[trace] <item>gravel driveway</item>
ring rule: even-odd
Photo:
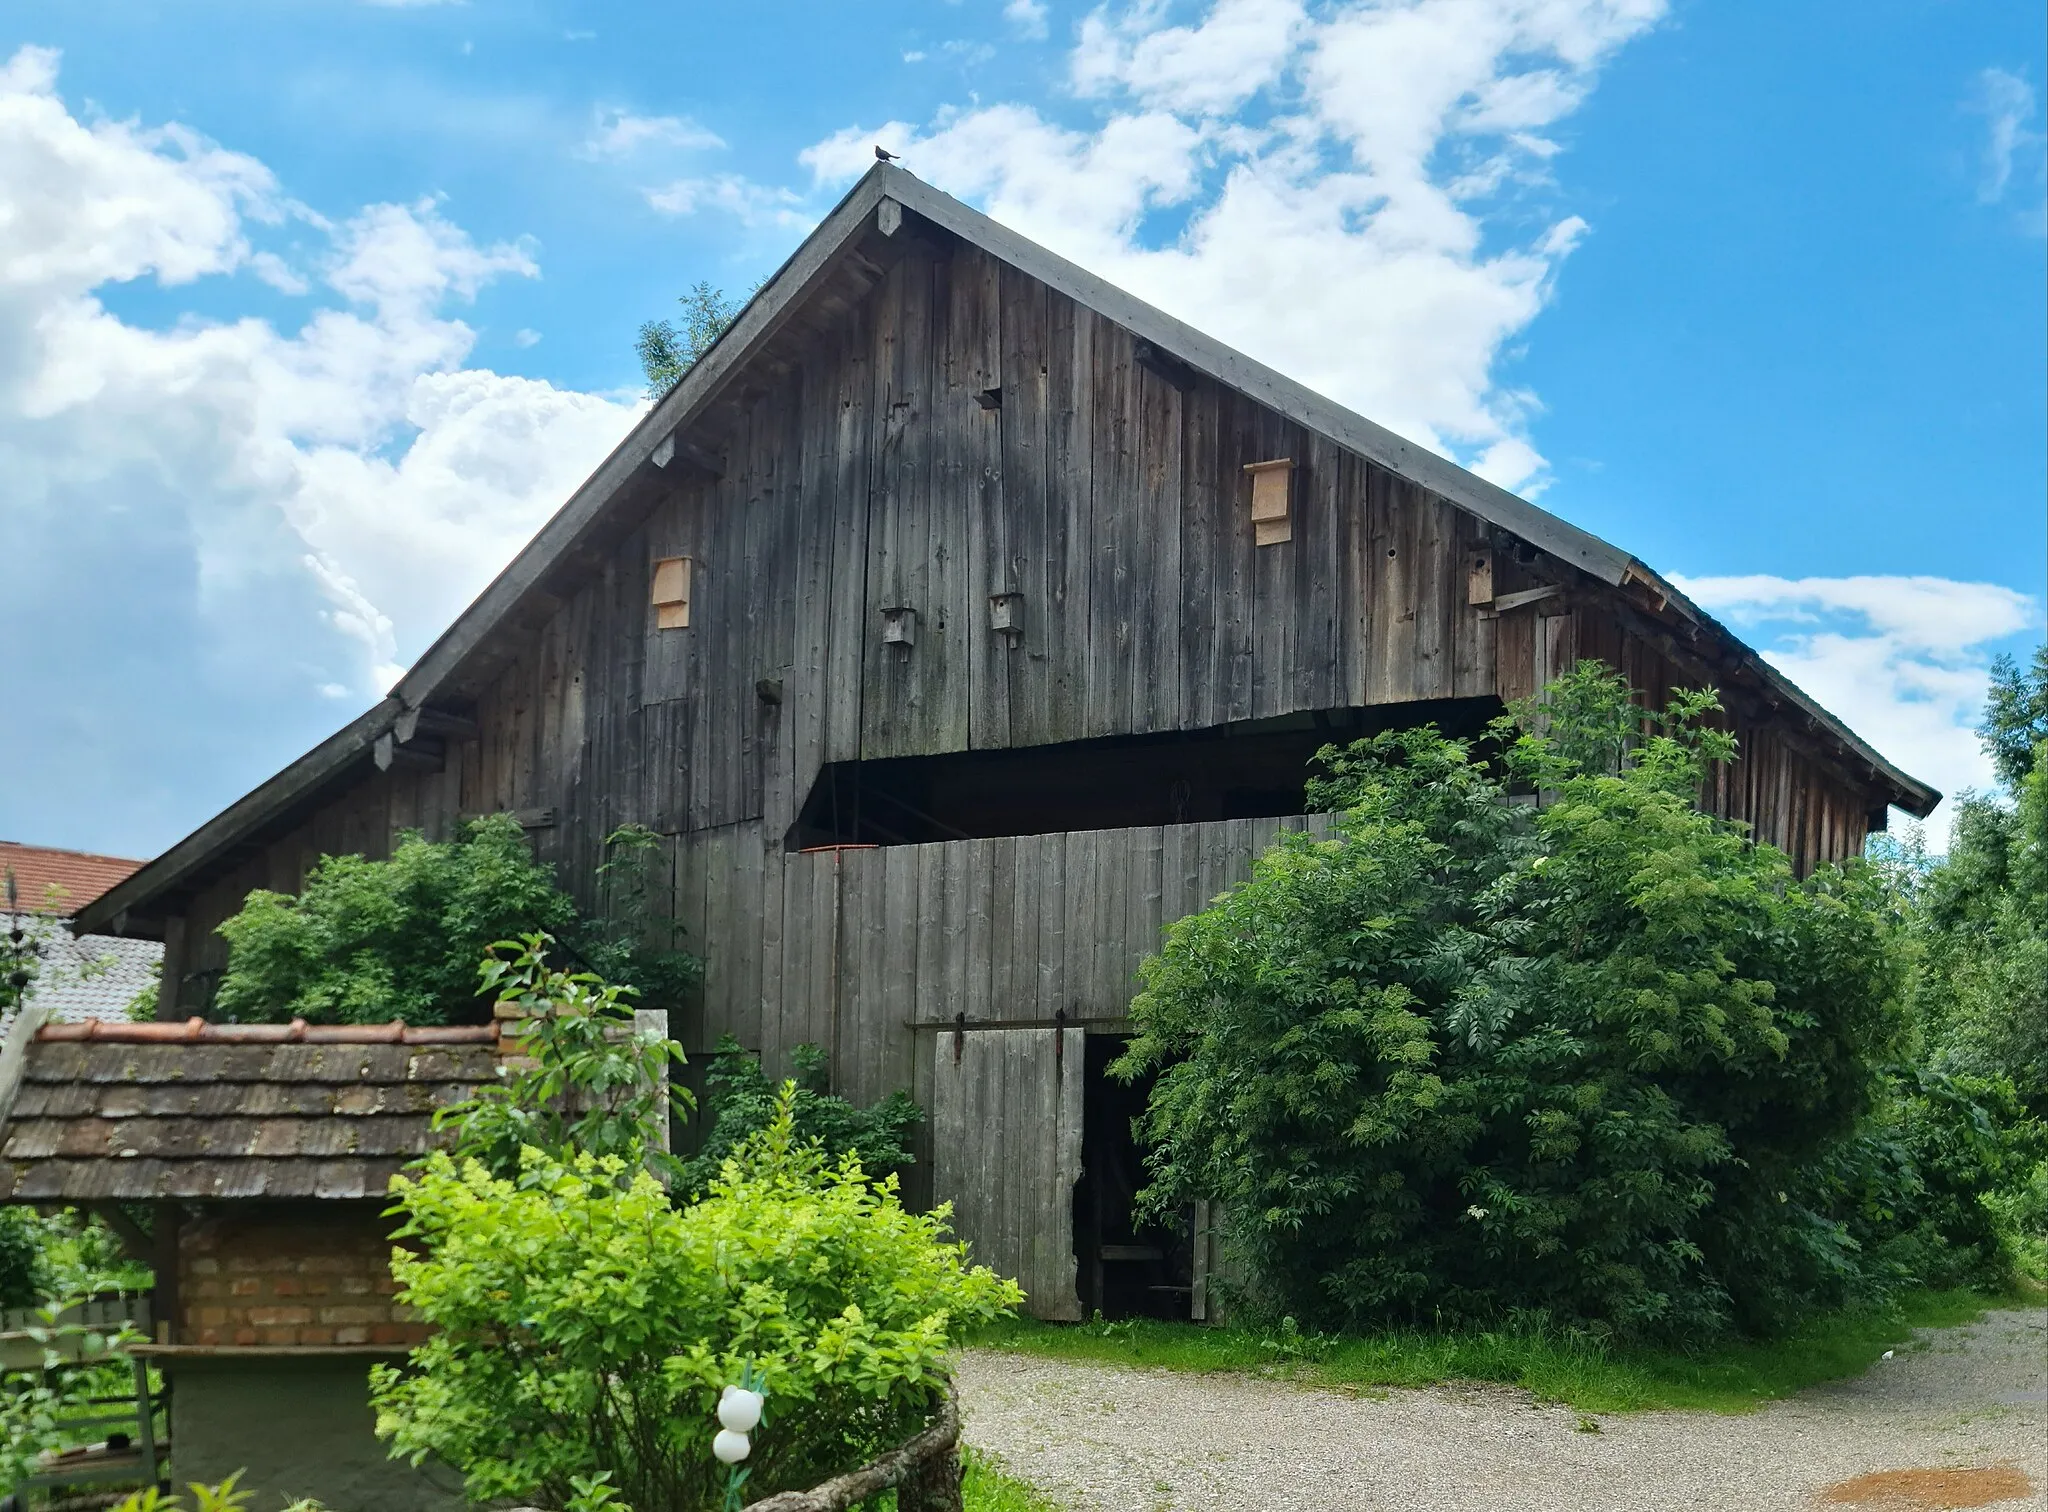
[[[989,1351],[970,1352],[959,1363],[968,1439],[1077,1512],[1131,1512],[1194,1508],[1241,1512],[1310,1508],[1341,1512],[1654,1512],[1760,1512],[1777,1508],[1983,1506],[2048,1508],[2048,1311],[1998,1311],[1965,1328],[1927,1332],[1858,1379],[1816,1389],[1741,1417],[1667,1411],[1603,1416],[1598,1434],[1576,1431],[1577,1412],[1532,1404],[1524,1393],[1490,1386],[1354,1394],[1230,1375],[1205,1375],[1053,1361]],[[1831,1489],[1874,1471],[2002,1465],[2003,1500],[1968,1499],[1967,1484],[1935,1499],[1865,1499],[1862,1485]]]

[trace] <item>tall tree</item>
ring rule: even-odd
[[[684,310],[679,324],[666,320],[645,322],[639,330],[635,348],[647,380],[647,395],[658,400],[703,356],[734,320],[743,306],[702,280],[678,300]]]
[[[1947,856],[1929,869],[1919,889],[1920,929],[1924,951],[1917,996],[1937,1060],[1979,1075],[2008,1076],[2036,1114],[2048,1114],[2048,644],[2042,645],[2025,669],[2006,657],[1996,666],[1979,736],[2000,780],[1998,791],[1959,794]]]

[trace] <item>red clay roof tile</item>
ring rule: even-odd
[[[13,873],[21,910],[68,918],[116,884],[143,867],[144,861],[0,841],[0,907],[4,907],[4,876]]]

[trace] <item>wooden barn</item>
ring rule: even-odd
[[[1102,1076],[1158,930],[1237,880],[1279,829],[1303,826],[1304,760],[1323,742],[1425,719],[1468,730],[1584,656],[1605,659],[1656,701],[1672,685],[1720,687],[1745,751],[1707,798],[1809,867],[1856,852],[1891,804],[1924,815],[1940,796],[1887,761],[1647,567],[1623,552],[1224,347],[890,166],[880,164],[853,189],[700,360],[382,702],[94,903],[80,927],[163,938],[165,1019],[205,1012],[226,951],[215,930],[256,886],[291,891],[322,852],[384,853],[404,829],[444,836],[461,816],[511,810],[571,890],[588,896],[606,833],[635,820],[671,838],[678,915],[708,977],[675,1035],[698,1053],[728,1030],[778,1069],[804,1041],[829,1049],[836,1088],[863,1100],[906,1087],[930,1114],[913,1196],[950,1201],[980,1257],[1021,1278],[1042,1316],[1201,1306],[1201,1247],[1129,1230],[1131,1095]]]

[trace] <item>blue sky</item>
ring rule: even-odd
[[[1985,777],[1968,731],[1990,656],[2039,638],[2048,555],[2041,7],[1953,0],[1793,6],[1656,0],[1244,0],[1090,8],[1033,0],[858,6],[233,3],[17,2],[0,15],[0,606],[8,737],[0,742],[0,837],[141,855],[156,852],[360,710],[445,624],[635,418],[634,329],[699,278],[742,291],[779,262],[884,140],[914,172],[1381,421],[1447,451],[1675,575],[1903,765],[1949,789]]]

